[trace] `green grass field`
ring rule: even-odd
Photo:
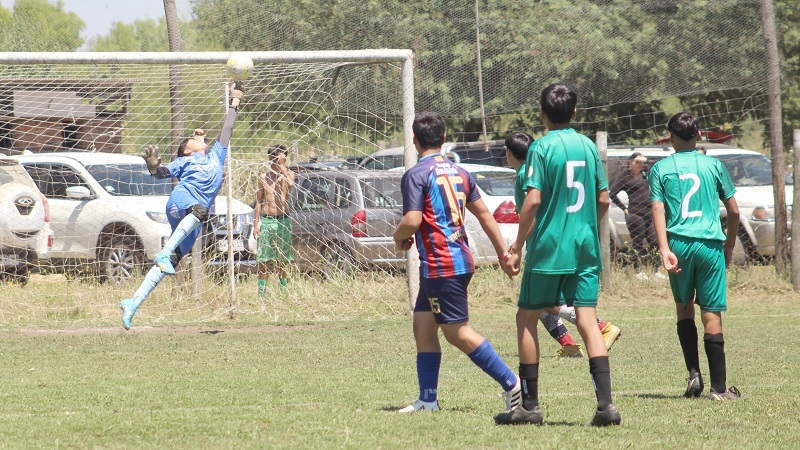
[[[624,334],[610,353],[615,401],[623,414],[622,426],[602,429],[587,426],[595,404],[586,359],[557,359],[557,344],[543,331],[540,396],[546,424],[541,427],[502,427],[494,425],[492,415],[503,409],[499,386],[453,347],[444,347],[439,389],[443,412],[402,415],[393,412],[417,397],[415,353],[410,320],[405,314],[376,314],[345,320],[295,320],[285,324],[267,313],[242,315],[232,321],[204,322],[195,326],[137,320],[131,333],[122,331],[114,308],[87,327],[85,319],[48,321],[47,314],[21,327],[8,311],[2,311],[6,320],[0,335],[0,434],[3,448],[556,448],[795,448],[800,440],[800,363],[795,354],[800,345],[800,298],[785,281],[775,278],[772,267],[735,268],[730,276],[729,310],[724,317],[729,384],[739,387],[745,399],[721,404],[707,399],[682,399],[686,375],[675,331],[674,309],[666,282],[640,282],[624,272],[616,273],[611,294],[603,294],[598,314],[621,327]],[[495,271],[480,271],[473,280],[471,317],[473,326],[488,338],[512,368],[517,368],[513,299],[519,280],[508,281]],[[337,302],[371,302],[370,298],[341,299]]]

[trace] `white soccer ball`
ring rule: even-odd
[[[247,55],[240,53],[234,53],[229,58],[226,65],[229,76],[236,81],[243,81],[249,78],[254,66],[252,59]]]

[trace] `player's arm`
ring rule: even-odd
[[[502,268],[510,277],[516,275],[519,271],[518,264],[515,268],[507,264],[509,256],[505,247],[505,243],[499,227],[494,217],[482,199],[478,198],[477,200],[466,204],[466,208],[476,217],[485,233],[490,240],[495,250]]]
[[[734,197],[732,196],[727,199],[722,200],[724,207],[726,208],[727,214],[726,240],[724,244],[724,251],[726,266],[731,262],[737,236],[740,216],[738,205]]]
[[[682,270],[678,266],[677,256],[669,249],[666,227],[666,220],[664,203],[659,201],[654,201],[651,203],[653,223],[658,242],[659,250],[664,268],[668,271],[677,274]]]
[[[521,211],[519,211],[520,219],[517,236],[515,241],[509,248],[509,252],[513,254],[519,254],[529,236],[532,234],[535,224],[535,220],[536,214],[541,203],[541,190],[534,188],[528,190],[522,206]]]
[[[258,183],[256,198],[256,202],[254,210],[254,228],[253,232],[256,239],[258,239],[260,234],[260,225],[262,205],[265,195],[263,187],[262,179],[262,175],[259,175],[257,179]]]
[[[610,198],[613,203],[619,207],[622,211],[627,211],[627,209],[623,202],[619,199],[618,194],[625,190],[625,183],[621,183],[615,180],[611,185]],[[599,200],[599,194],[598,197]]]
[[[410,249],[413,244],[413,236],[419,228],[422,223],[422,211],[414,210],[410,210],[405,213],[393,234],[394,241],[397,249],[405,251]]]
[[[610,206],[610,199],[609,192],[607,189],[597,190],[597,213],[598,225],[606,214]]]
[[[226,114],[221,133],[218,139],[219,143],[225,148],[228,148],[229,146],[233,131],[240,104],[244,96],[244,87],[240,81],[235,82],[230,90],[230,102],[228,110]]]

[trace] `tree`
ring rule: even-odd
[[[17,0],[10,15],[7,9],[0,8],[0,25],[4,31],[0,33],[0,45],[4,51],[53,52],[65,52],[76,51],[83,43],[80,33],[86,27],[82,19],[74,13],[65,11],[61,0],[52,3],[47,0]]]

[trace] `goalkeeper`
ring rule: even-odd
[[[218,139],[210,148],[204,141],[204,134],[201,129],[195,131],[192,138],[185,139],[179,146],[177,151],[178,159],[163,167],[156,146],[149,146],[142,155],[152,176],[159,178],[175,177],[180,181],[172,192],[166,205],[166,214],[173,232],[163,248],[156,256],[153,267],[149,271],[141,285],[131,298],[123,300],[120,304],[122,311],[122,322],[126,330],[131,328],[131,320],[141,304],[167,274],[175,274],[175,266],[181,258],[191,250],[200,231],[201,224],[208,218],[208,211],[214,201],[223,181],[224,165],[239,106],[244,94],[244,89],[240,81],[232,86],[230,104]]]

